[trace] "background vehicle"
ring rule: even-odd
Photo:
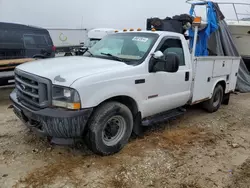
[[[237,48],[240,53],[241,56],[247,60],[250,56],[250,52],[249,50],[250,46],[249,39],[250,41],[250,36],[248,32],[250,31],[250,12],[249,14],[250,8],[250,3],[236,1],[226,2],[220,1],[222,2],[217,2],[218,5],[223,12],[226,18],[225,19]],[[200,15],[205,12],[206,7],[204,6],[197,7],[199,6],[196,7],[196,13]],[[208,2],[205,0],[187,0],[187,3],[191,3],[198,2],[201,4]],[[250,67],[249,63],[247,63],[247,66]],[[226,13],[224,12],[230,12],[231,14]],[[205,15],[204,14],[204,19],[206,19]]]
[[[88,43],[87,30],[88,29],[76,29],[58,28],[47,28],[47,29],[49,32],[54,44],[56,48],[56,56],[67,56],[78,55],[78,53],[83,46]]]
[[[221,2],[215,3],[214,1],[213,5],[217,8],[216,13],[218,18],[217,22],[220,28],[212,35],[215,40],[209,40],[209,48],[211,52],[215,55],[232,56],[241,56],[242,58],[240,65],[238,78],[236,87],[237,91],[244,92],[250,92],[250,88],[249,55],[249,36],[248,32],[250,28],[248,18],[250,15],[248,10],[250,3],[234,2]],[[187,0],[186,2],[191,3],[191,13],[198,15],[205,15],[202,17],[205,22],[209,17],[205,14],[209,12],[208,10],[209,3],[213,3],[210,1],[202,0]],[[222,43],[216,46],[215,45],[216,43]],[[221,44],[223,47],[222,49]]]
[[[93,29],[88,32],[88,39],[86,43],[84,43],[85,45],[81,47],[76,51],[78,52],[75,52],[75,55],[83,55],[87,50],[93,46],[98,42],[105,36],[109,34],[111,34],[119,31],[111,28],[95,28],[97,29]]]
[[[18,24],[1,22],[0,25],[0,59],[7,59],[28,58],[32,58],[36,56],[41,56],[44,58],[55,57],[55,48],[49,33],[46,29],[34,27]]]
[[[46,29],[38,28],[19,24],[9,23],[0,22],[0,86],[4,85],[13,84],[14,78],[14,73],[13,71],[16,66],[23,63],[35,60],[31,58],[50,58],[55,56],[55,48],[48,32]]]

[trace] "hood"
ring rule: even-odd
[[[109,71],[115,71],[119,70],[123,67],[127,67],[129,66],[121,62],[110,60],[88,57],[79,56],[77,57],[64,57],[54,58],[42,60],[38,60],[20,65],[16,68],[39,76],[40,76],[51,80],[53,84],[61,85],[65,86],[69,86],[76,80],[80,78],[87,77],[93,75],[98,74]]]

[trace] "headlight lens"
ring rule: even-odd
[[[52,99],[53,97],[52,103],[54,106],[66,108],[71,109],[80,109],[81,107],[80,101],[80,97],[78,93],[75,89],[58,86],[53,86],[52,91]]]

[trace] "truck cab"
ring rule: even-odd
[[[195,57],[190,51],[187,41],[183,35],[179,33],[162,31],[143,31],[139,30],[131,31],[124,30],[116,33],[107,35],[90,49],[81,57],[71,57],[40,60],[35,63],[28,63],[18,66],[15,70],[16,88],[10,95],[16,115],[30,128],[41,135],[62,140],[69,139],[73,142],[78,139],[84,139],[91,150],[99,155],[109,155],[120,151],[127,143],[132,132],[139,134],[143,126],[148,126],[157,119],[165,120],[183,113],[183,106],[201,103],[209,113],[217,111],[223,102],[235,88],[240,58],[236,57]]]

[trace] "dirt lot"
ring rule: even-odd
[[[9,89],[1,90],[0,109],[0,187],[105,187],[131,187],[202,188],[224,187],[227,188],[246,188],[250,186],[250,94],[245,94],[233,95],[229,106],[223,106],[219,112],[212,114],[207,113],[197,107],[192,108],[182,117],[168,123],[147,130],[143,138],[132,139],[122,152],[116,155],[107,157],[100,157],[95,155],[88,151],[84,145],[77,149],[71,147],[53,146],[49,145],[46,140],[41,139],[29,132],[14,115],[11,109],[7,109],[9,104],[8,97]]]

